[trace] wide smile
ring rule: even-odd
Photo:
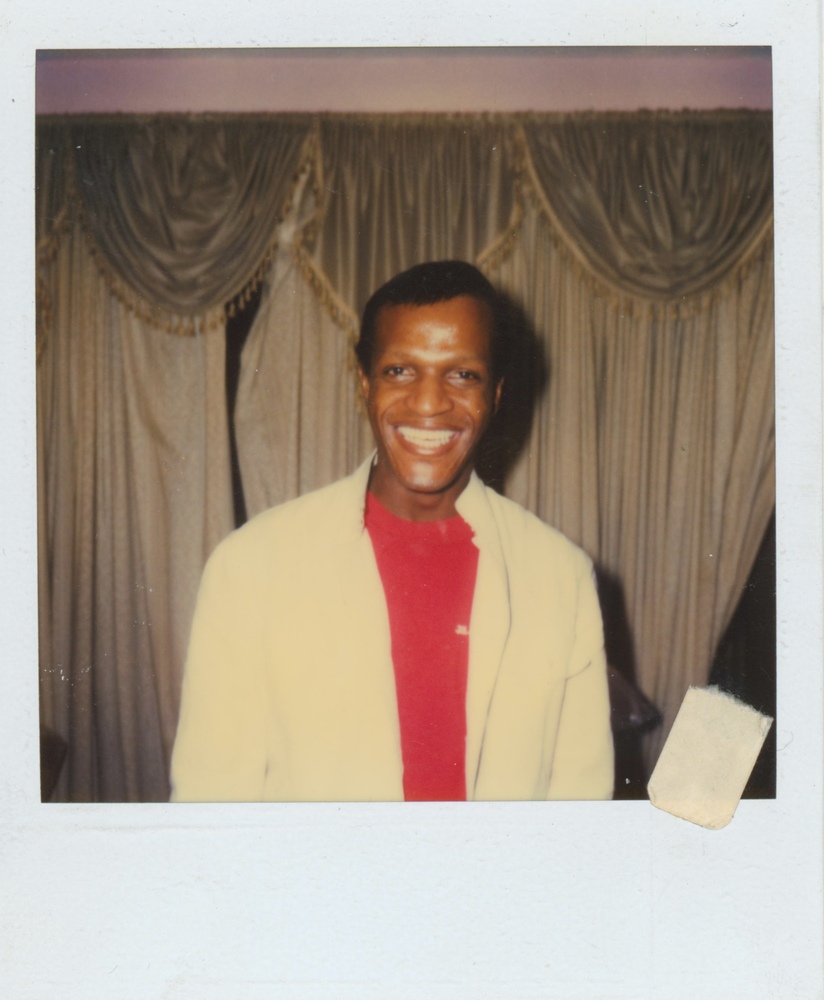
[[[420,454],[436,454],[450,445],[458,438],[460,432],[454,429],[426,429],[414,427],[407,425],[400,425],[395,428],[397,433],[407,445]]]

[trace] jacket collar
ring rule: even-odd
[[[487,488],[474,470],[466,487],[456,502],[456,510],[468,523],[477,537],[476,545],[481,548],[484,543],[494,543],[499,550],[497,526],[491,511],[487,495]],[[366,496],[371,469],[375,461],[377,451],[373,450],[369,457],[349,476],[345,480],[351,502],[350,509],[355,516],[353,524],[361,533],[365,527],[365,512]]]
[[[474,798],[482,757],[487,716],[510,626],[509,578],[501,541],[499,526],[490,501],[489,490],[474,471],[467,486],[456,502],[456,509],[473,530],[473,542],[480,551],[470,630],[470,651],[466,703],[467,738],[466,743],[466,777],[467,799]],[[369,475],[376,454],[374,450],[367,460],[346,480],[352,533],[364,535],[364,514]]]

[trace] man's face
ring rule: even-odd
[[[485,303],[465,295],[432,305],[384,307],[379,314],[370,373],[360,372],[360,381],[378,451],[378,460],[369,487],[390,511],[409,520],[434,520],[454,514],[454,504],[470,477],[476,449],[498,404],[502,383],[493,381],[490,346],[491,311]]]

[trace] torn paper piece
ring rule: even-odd
[[[715,687],[701,688],[690,687],[685,697],[648,784],[648,794],[653,805],[676,816],[710,829],[719,829],[727,825],[733,816],[773,720]]]

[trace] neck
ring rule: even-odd
[[[436,492],[421,492],[408,490],[395,480],[393,476],[383,474],[382,466],[373,466],[370,473],[368,488],[387,511],[398,517],[408,521],[423,522],[443,520],[457,515],[456,503],[471,478],[471,469],[465,470],[457,480],[444,490]]]

